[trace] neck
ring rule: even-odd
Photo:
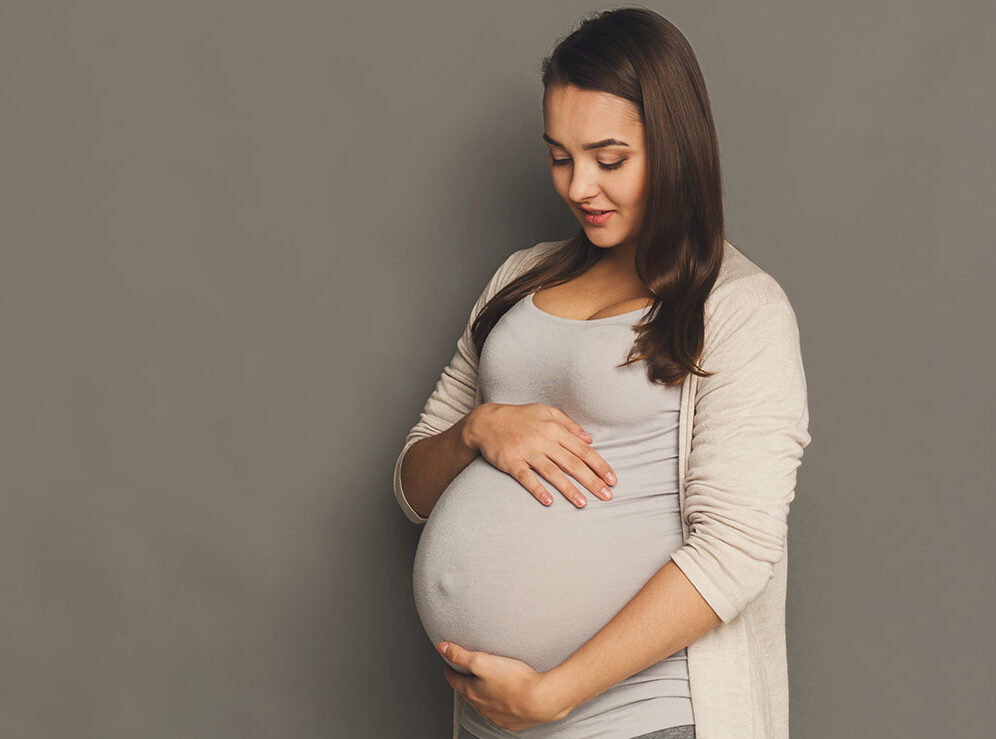
[[[632,240],[611,247],[603,249],[603,254],[600,261],[604,266],[608,270],[619,274],[624,273],[635,275],[636,273],[635,263],[636,241]]]

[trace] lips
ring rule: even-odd
[[[586,209],[582,209],[584,221],[589,225],[600,226],[608,222],[615,211],[611,210],[600,212],[596,212]]]

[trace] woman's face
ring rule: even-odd
[[[643,128],[637,109],[628,101],[605,92],[586,90],[573,86],[556,85],[548,88],[544,110],[545,131],[542,138],[548,143],[552,178],[555,189],[575,214],[593,245],[607,247],[635,243],[643,217],[647,175]],[[588,219],[585,211],[610,211],[609,215]]]

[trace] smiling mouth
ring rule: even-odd
[[[592,226],[601,226],[608,223],[615,211],[611,210],[595,212],[584,209],[582,209],[584,222]]]

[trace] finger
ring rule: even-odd
[[[616,485],[617,479],[612,468],[592,446],[582,443],[568,435],[563,435],[560,441],[563,447],[569,450],[600,478],[610,485]]]
[[[438,648],[441,654],[452,662],[462,666],[466,666],[466,658],[469,651],[464,649],[457,644],[445,641],[439,643]]]
[[[444,678],[449,683],[450,687],[462,695],[466,695],[468,678],[444,664],[443,669]]]
[[[543,453],[542,457],[536,460],[533,464],[535,470],[558,489],[563,495],[577,507],[582,509],[587,503],[587,499],[570,480],[560,466]]]
[[[509,473],[515,479],[543,505],[548,506],[553,503],[553,498],[543,485],[539,481],[537,477],[530,467],[525,462],[521,462]]]
[[[451,642],[440,642],[440,652],[451,662],[470,671],[471,675],[463,675],[463,685],[469,690],[469,684],[472,679],[481,677],[480,670],[486,666],[486,660],[482,660],[482,654]]]
[[[594,495],[605,502],[612,499],[612,492],[604,480],[596,474],[588,464],[579,456],[585,450],[594,453],[592,449],[575,438],[566,435],[564,441],[548,452],[549,456],[566,472],[583,485]]]
[[[577,437],[581,438],[589,444],[593,441],[591,436],[577,423],[561,410],[554,406],[549,406],[558,420],[561,426],[565,428]]]

